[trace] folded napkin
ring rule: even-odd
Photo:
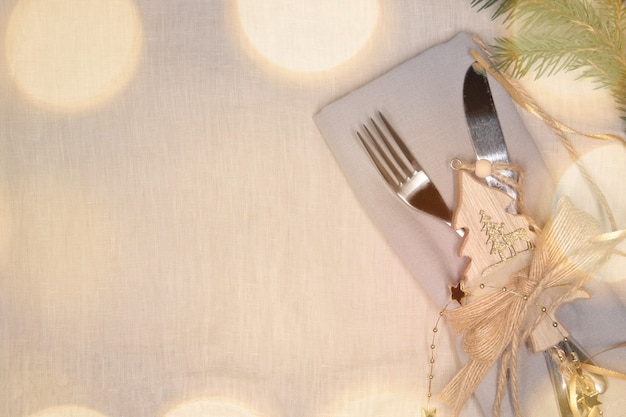
[[[354,132],[379,111],[383,112],[394,126],[443,197],[448,206],[452,208],[456,202],[455,175],[449,164],[456,157],[468,162],[476,160],[464,112],[462,95],[465,72],[474,61],[469,52],[477,47],[468,33],[461,33],[448,42],[428,50],[391,70],[382,76],[323,108],[314,119],[361,203],[393,247],[437,305],[443,306],[449,298],[448,286],[457,283],[466,260],[458,256],[460,237],[439,219],[409,208],[389,188],[369,159]],[[552,193],[550,175],[539,152],[506,92],[495,82],[491,82],[492,93],[506,140],[511,162],[523,165],[526,170],[526,192],[534,197],[528,199],[529,211],[541,223],[549,215]]]
[[[448,286],[458,283],[467,260],[458,255],[461,238],[441,220],[408,207],[389,188],[372,163],[357,139],[355,131],[379,111],[383,112],[415,156],[450,208],[457,203],[455,176],[449,165],[455,157],[468,162],[476,160],[464,112],[462,94],[465,73],[474,60],[469,51],[478,48],[468,33],[460,33],[448,42],[434,47],[396,67],[380,77],[328,105],[313,117],[361,204],[395,251],[437,306],[444,306],[450,298]],[[540,224],[544,224],[550,214],[553,198],[553,181],[536,145],[524,125],[511,99],[499,84],[490,78],[490,84],[511,161],[524,167],[527,212]],[[544,356],[523,352],[520,358],[520,394],[522,398],[539,388],[548,386],[537,381],[548,380]],[[491,372],[475,393],[486,415],[490,415],[495,389],[495,372]],[[577,318],[570,323],[565,316],[562,320],[571,332],[585,331],[588,327],[578,319],[587,307],[598,308],[591,303],[579,302],[567,311]],[[626,336],[626,324],[615,322],[611,329],[613,340]],[[624,305],[618,301],[612,305],[614,317],[624,317]],[[502,416],[513,415],[505,400]],[[559,415],[555,405],[552,415]]]

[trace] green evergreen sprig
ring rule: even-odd
[[[472,6],[480,6],[479,11],[494,7],[493,19],[502,17],[504,25],[516,25],[516,34],[509,37],[496,38],[491,50],[499,69],[508,71],[516,78],[524,76],[533,70],[537,78],[554,74],[563,71],[580,70],[580,77],[590,79],[600,87],[610,89],[620,111],[625,115],[621,117],[626,121],[626,7],[621,0],[472,0]]]
[[[474,7],[481,4],[479,11],[489,8],[497,4],[498,6],[492,17],[495,19],[496,18],[507,13],[514,7],[517,2],[516,0],[472,0],[471,5]]]

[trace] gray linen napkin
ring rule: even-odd
[[[448,285],[457,284],[467,260],[458,256],[460,237],[439,219],[409,208],[387,186],[363,150],[355,135],[355,130],[381,110],[392,123],[451,208],[456,202],[455,176],[450,167],[450,161],[455,158],[474,162],[475,157],[463,107],[462,92],[465,72],[473,61],[469,51],[478,48],[468,33],[460,33],[448,42],[429,49],[325,107],[314,116],[314,120],[362,205],[392,247],[437,306],[444,306],[449,300]],[[527,210],[542,225],[549,216],[553,199],[553,181],[533,140],[527,131],[510,98],[497,82],[490,79],[492,93],[506,140],[511,162],[524,166],[526,177],[525,191]],[[578,339],[590,343],[590,338],[583,336],[586,330],[592,331],[580,318],[590,314],[625,318],[624,305],[607,291],[599,291],[603,296],[603,307],[582,301],[568,306],[567,313],[558,315],[571,332],[582,334]],[[544,357],[523,351],[520,358],[520,397],[528,398],[541,387],[549,386]],[[619,319],[611,325],[594,320],[593,354],[626,338],[626,325],[623,320]],[[475,393],[485,415],[490,415],[495,389],[496,371],[492,370]],[[513,415],[509,403],[505,399],[502,417]],[[546,415],[559,415],[554,403],[554,408],[545,410]],[[598,343],[598,334],[606,339]],[[598,308],[609,309],[599,313]]]
[[[460,237],[440,220],[407,207],[388,187],[363,150],[354,133],[370,117],[381,111],[388,117],[451,208],[456,202],[455,176],[450,167],[451,159],[458,158],[470,162],[475,160],[472,144],[464,113],[462,97],[464,74],[473,61],[469,51],[477,48],[469,34],[461,33],[447,43],[437,46],[394,68],[382,76],[323,108],[314,118],[317,125],[362,204],[389,242],[437,305],[443,306],[449,298],[448,285],[457,283],[466,260],[457,255]],[[539,152],[507,94],[496,82],[491,82],[492,91],[512,162],[522,164],[526,169],[527,193],[534,195],[528,202],[531,214],[538,217],[540,222],[546,218],[550,208],[552,180]]]

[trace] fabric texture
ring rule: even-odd
[[[436,220],[406,211],[382,183],[353,141],[353,131],[376,109],[385,110],[420,157],[426,145],[430,156],[423,161],[450,205],[454,200],[454,186],[447,167],[450,157],[471,157],[461,105],[447,102],[460,94],[460,83],[445,81],[461,75],[469,63],[470,36],[462,35],[449,44],[456,56],[428,50],[462,32],[479,34],[487,43],[506,29],[468,1],[450,0],[233,0],[0,0],[0,412],[2,417],[417,417],[427,402],[430,343],[448,283],[456,281],[462,261],[456,258],[457,236]],[[566,193],[589,211],[596,209],[564,148],[534,119],[521,116],[533,139],[529,139],[505,96],[493,86],[506,129],[523,135],[510,144],[511,157],[540,170],[530,174],[529,190],[537,195],[535,211],[549,210],[549,200]],[[623,127],[606,92],[560,74],[539,85],[541,105],[583,130],[620,132]],[[623,267],[618,264],[591,301],[595,315],[569,305],[563,313],[576,326],[587,329],[580,339],[591,351],[600,352],[605,341],[620,339],[621,316],[611,315],[626,296]],[[626,198],[622,185],[624,151],[579,140],[575,144],[606,192],[622,228],[626,226]],[[439,323],[433,391],[440,391],[463,363],[447,325]],[[318,124],[326,119],[323,137],[313,118],[326,105],[391,71],[402,79],[353,94],[334,109],[346,124],[330,114],[317,115]],[[533,417],[554,417],[554,400],[548,380],[540,380],[543,388],[526,392]],[[626,407],[625,386],[611,380],[613,396],[605,398],[605,416],[618,416]],[[467,417],[489,415],[473,399],[464,411]],[[554,195],[543,195],[546,166],[556,184]],[[544,376],[541,357],[535,366],[521,372]],[[610,363],[626,361],[615,351]],[[440,417],[447,411],[433,400]],[[393,240],[380,230],[393,230]],[[385,212],[399,216],[392,223]]]

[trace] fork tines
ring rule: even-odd
[[[396,131],[382,113],[378,112],[378,116],[382,122],[382,126],[374,118],[370,118],[370,123],[373,128],[363,125],[361,131],[356,133],[365,150],[378,170],[390,187],[405,203],[414,208],[433,215],[450,224],[452,214],[439,193],[419,164],[402,140]]]
[[[371,117],[370,122],[374,129],[375,134],[365,125],[361,126],[367,138],[357,131],[357,135],[363,146],[381,174],[394,190],[411,178],[419,169],[419,166],[413,156],[389,122],[382,113],[378,112],[378,115],[382,121],[385,129],[389,133],[385,133],[379,124]],[[393,140],[393,144],[388,140],[389,135]]]

